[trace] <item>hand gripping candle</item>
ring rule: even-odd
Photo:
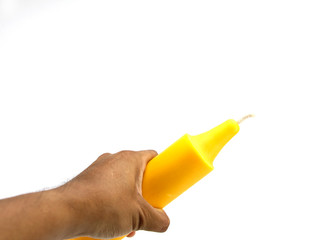
[[[245,119],[254,115],[248,115],[237,122],[231,119],[204,133],[193,136],[186,134],[179,139],[165,150],[150,161],[145,170],[142,187],[142,193],[144,198],[154,207],[159,208],[163,208],[189,188],[213,170],[213,161],[223,147],[232,137],[236,135],[239,130],[239,123]],[[80,237],[73,240],[92,240],[92,238],[86,237]],[[126,236],[113,239],[120,240]]]

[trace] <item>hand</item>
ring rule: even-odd
[[[102,155],[85,170],[76,177],[56,190],[62,193],[68,204],[76,216],[77,236],[89,236],[95,238],[112,238],[122,236],[130,233],[127,237],[132,237],[137,230],[145,230],[149,231],[162,232],[166,231],[169,225],[169,218],[163,210],[154,208],[142,197],[142,181],[145,168],[148,162],[158,154],[151,149],[146,151],[122,151],[115,154],[111,154],[107,153]]]

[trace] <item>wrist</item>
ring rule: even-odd
[[[79,184],[71,181],[53,190],[63,204],[68,217],[69,234],[68,238],[72,238],[82,236],[92,236],[96,238],[109,237],[114,237],[114,233],[118,236],[126,233],[117,233],[118,226],[120,222],[120,211],[117,207],[119,204],[114,200],[117,198],[112,199],[107,195],[88,187],[88,185]]]
[[[61,233],[64,239],[72,238],[75,237],[80,236],[85,234],[81,213],[78,208],[78,204],[75,199],[70,197],[61,187],[47,191],[48,201],[50,205],[55,207],[53,208],[57,217],[56,218],[59,222]]]

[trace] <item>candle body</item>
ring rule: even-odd
[[[164,207],[205,176],[213,169],[212,163],[205,161],[200,152],[195,148],[190,135],[186,134],[174,143],[160,154],[150,161],[145,171],[142,189],[143,197],[153,206],[157,208],[162,208]]]
[[[225,144],[239,131],[239,127],[236,121],[232,120],[227,120],[227,121],[214,128],[207,132],[194,136],[186,134],[149,162],[146,168],[143,179],[142,190],[143,197],[154,207],[159,208],[163,208],[206,175],[213,170],[213,160]],[[73,240],[92,240],[92,238],[84,237],[80,237]],[[114,240],[119,240],[125,238],[125,236],[112,239]]]

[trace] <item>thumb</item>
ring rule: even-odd
[[[170,222],[169,218],[165,212],[165,211],[161,209],[153,208],[150,204],[146,202],[143,213],[141,213],[145,216],[142,216],[143,221],[141,225],[141,230],[151,231],[158,232],[164,232],[168,229]]]

